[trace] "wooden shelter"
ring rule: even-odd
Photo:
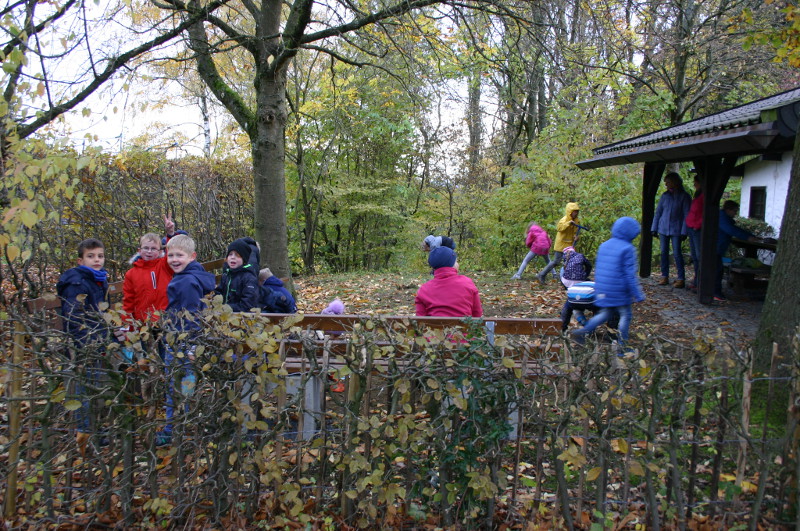
[[[792,150],[800,116],[800,87],[721,112],[661,130],[593,149],[595,157],[575,163],[581,170],[633,163],[644,163],[642,195],[642,231],[640,251],[640,276],[647,277],[651,274],[652,248],[652,236],[649,230],[654,214],[657,194],[667,163],[691,162],[704,179],[704,211],[701,247],[701,263],[715,264],[719,221],[720,200],[730,177],[737,174],[737,168],[744,162],[758,155],[766,160]],[[715,267],[701,268],[698,291],[699,302],[709,305],[713,298]]]

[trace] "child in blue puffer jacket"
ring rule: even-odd
[[[637,276],[636,251],[632,241],[642,232],[639,223],[631,217],[620,217],[612,227],[612,238],[601,244],[598,250],[595,271],[595,306],[601,309],[584,327],[574,332],[572,336],[579,344],[583,344],[586,336],[611,318],[614,311],[618,312],[620,318],[618,330],[620,345],[627,341],[632,312],[632,302],[641,302],[646,300]]]

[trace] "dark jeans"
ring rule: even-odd
[[[559,264],[560,264],[563,258],[563,252],[559,251],[555,251],[554,256],[551,260],[545,267],[542,271],[540,271],[537,275],[540,279],[544,279],[548,273],[552,270]]]
[[[671,242],[677,273],[678,280],[685,280],[685,267],[683,257],[681,250],[681,235],[667,235],[659,234],[661,251],[660,264],[662,277],[669,277],[669,248]]]
[[[723,297],[723,291],[722,287],[724,270],[723,263],[723,256],[717,253],[716,274],[714,290],[714,296]]]
[[[697,283],[700,273],[701,237],[701,230],[697,229],[687,228],[689,237],[690,247],[690,253],[694,271],[694,284]]]

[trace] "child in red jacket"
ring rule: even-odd
[[[482,317],[482,307],[478,290],[471,278],[458,274],[456,255],[455,251],[447,247],[438,247],[431,251],[428,258],[428,263],[434,271],[434,278],[423,284],[419,289],[415,297],[416,315],[421,316]]]
[[[123,285],[123,309],[127,316],[140,322],[157,321],[161,312],[167,308],[167,287],[173,276],[173,272],[166,261],[166,257],[162,249],[162,240],[160,236],[154,233],[147,233],[141,237],[137,255],[134,256],[131,269],[125,275]],[[176,233],[174,220],[165,215],[164,220],[167,238],[171,238]]]

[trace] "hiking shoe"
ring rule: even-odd
[[[668,277],[660,277],[662,278],[658,281],[658,285],[667,285],[669,284],[669,280]]]
[[[719,302],[723,302],[727,301],[727,298],[722,295],[714,295],[713,300]]]
[[[545,279],[538,274],[536,276],[536,280],[540,283],[538,284],[544,285],[545,283]]]
[[[521,280],[521,276],[519,274],[515,274],[510,278],[513,280]]]
[[[685,281],[681,279],[677,279],[673,284],[674,289],[675,288],[682,289],[685,287]]]

